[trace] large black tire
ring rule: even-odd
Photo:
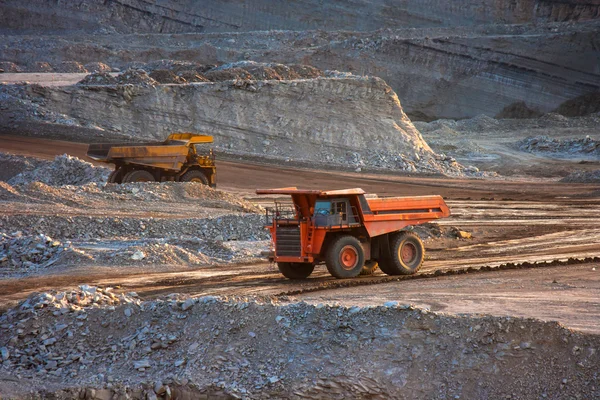
[[[117,168],[113,171],[112,171],[108,178],[108,183],[118,183],[118,184],[122,183],[123,175],[123,171],[121,168]]]
[[[360,274],[361,276],[366,275],[371,275],[375,273],[375,272],[378,268],[378,263],[375,261],[371,260],[366,262],[364,266],[362,268]]]
[[[134,170],[125,174],[122,180],[122,183],[147,182],[155,182],[155,178],[149,171],[143,170]]]
[[[304,279],[311,275],[314,269],[314,264],[308,263],[298,263],[282,262],[278,262],[277,264],[280,272],[288,279]]]
[[[326,253],[326,265],[328,270],[331,275],[337,278],[352,278],[359,275],[364,265],[364,252],[359,240],[353,236],[348,235],[339,237],[331,243]]]
[[[185,173],[180,177],[180,181],[183,182],[194,182],[201,183],[205,185],[209,185],[208,179],[207,178],[203,172],[199,170],[192,170]]]
[[[379,266],[382,271],[388,275],[408,275],[415,274],[422,266],[425,255],[425,250],[421,240],[414,232],[400,232],[390,236],[390,252],[389,257],[383,257],[379,262]]]

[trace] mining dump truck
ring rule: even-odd
[[[115,169],[109,177],[109,183],[149,182],[153,181],[160,182],[168,181],[187,182],[197,182],[216,187],[216,169],[213,149],[206,146],[213,142],[213,136],[200,135],[191,133],[173,133],[163,142],[141,143],[90,144],[86,155],[93,160],[101,162],[115,164]]]
[[[275,201],[275,206],[266,210],[266,225],[272,236],[272,249],[268,260],[276,262],[281,273],[289,279],[305,279],[312,273],[316,264],[324,262],[330,274],[337,278],[350,278],[369,273],[377,266],[387,275],[407,275],[416,273],[423,263],[425,252],[423,243],[415,233],[402,229],[451,215],[449,209],[441,196],[398,197],[382,198],[366,195],[361,188],[328,191],[312,190],[301,190],[288,188],[257,190],[258,195],[291,195],[292,204]]]

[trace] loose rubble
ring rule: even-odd
[[[137,69],[129,69],[116,77],[117,83],[123,85],[128,84],[139,85],[143,87],[150,87],[158,85],[159,83],[148,75],[145,70]]]
[[[560,180],[561,182],[570,183],[600,183],[600,170],[595,170],[593,171],[577,171],[572,173],[565,177]]]
[[[55,72],[64,73],[87,73],[88,71],[81,63],[74,61],[64,61],[58,65],[57,64],[54,68]]]
[[[82,160],[76,157],[65,154],[57,157],[51,162],[46,163],[37,168],[30,170],[24,172],[11,178],[8,183],[12,185],[21,185],[33,182],[41,182],[52,186],[73,185],[80,185],[90,183],[105,183],[110,173],[110,169],[103,167],[97,167],[90,163]]]
[[[242,262],[251,263],[264,259],[261,253],[269,249],[269,234],[264,228],[263,209],[237,196],[199,184],[191,183],[147,183],[105,184],[109,169],[94,166],[75,157],[61,156],[52,161],[0,154],[0,161],[10,183],[0,181],[0,200],[7,210],[55,210],[50,214],[43,212],[44,216],[29,213],[13,212],[0,216],[0,276],[9,277],[53,273],[81,266],[155,267],[164,269],[200,267]],[[172,217],[181,208],[188,210],[186,217]],[[154,211],[153,216],[141,217],[135,214],[141,211],[148,212]]]
[[[107,72],[100,71],[98,72],[93,72],[92,74],[88,75],[77,84],[81,85],[113,85],[117,83],[117,78],[114,77]]]
[[[7,274],[15,271],[31,273],[41,269],[49,267],[56,262],[63,252],[75,252],[69,243],[64,243],[42,234],[24,236],[22,232],[18,231],[11,235],[0,232],[0,274]]]
[[[393,301],[378,307],[346,307],[325,304],[280,303],[275,299],[244,299],[208,296],[195,298],[174,294],[151,301],[141,301],[135,293],[119,293],[112,289],[82,285],[78,289],[35,294],[0,316],[1,374],[28,382],[51,377],[57,390],[92,399],[109,398],[115,393],[126,393],[131,398],[154,398],[188,390],[198,395],[218,390],[236,398],[281,398],[293,393],[300,397],[321,398],[367,397],[376,399],[419,396],[453,398],[522,398],[583,396],[591,399],[598,395],[598,387],[593,384],[599,359],[600,337],[571,332],[555,323],[507,317],[447,316]],[[559,369],[553,360],[561,360]]]
[[[570,139],[564,140],[553,138],[544,135],[542,136],[529,137],[517,143],[518,148],[523,151],[545,153],[562,153],[572,155],[583,155],[595,157],[600,156],[600,141],[592,139],[589,135],[582,139]]]

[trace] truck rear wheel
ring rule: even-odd
[[[422,241],[415,233],[409,232],[400,232],[391,236],[390,241],[390,252],[389,257],[386,257],[379,261],[379,266],[382,271],[389,275],[410,275],[416,273],[422,265],[425,254],[425,250]]]
[[[203,172],[198,170],[192,170],[183,174],[180,179],[181,182],[194,182],[201,183],[205,185],[209,184],[207,178]]]
[[[314,269],[314,264],[308,263],[298,263],[282,262],[278,262],[277,264],[280,272],[288,279],[304,279],[311,275]]]
[[[123,183],[146,182],[154,182],[155,180],[154,176],[148,171],[144,170],[134,170],[125,174],[122,180]]]
[[[118,183],[118,184],[122,183],[123,175],[123,171],[121,168],[117,168],[113,171],[112,171],[108,178],[108,183]]]
[[[326,266],[331,275],[337,278],[351,278],[359,275],[364,265],[364,253],[359,240],[353,236],[346,235],[335,239],[330,245],[326,255]]]

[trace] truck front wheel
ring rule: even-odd
[[[304,279],[311,275],[314,269],[314,264],[308,263],[298,263],[282,262],[278,262],[277,264],[280,272],[288,279]]]
[[[386,257],[379,261],[379,266],[382,271],[389,275],[410,275],[416,273],[420,268],[423,262],[425,254],[425,250],[422,241],[415,233],[409,232],[400,232],[391,236],[390,241],[390,252],[389,257]]]
[[[198,170],[191,170],[182,175],[180,179],[181,182],[195,182],[204,184],[205,185],[209,185],[208,180],[203,172]]]
[[[333,241],[329,247],[326,254],[326,266],[331,275],[337,278],[352,278],[359,275],[364,265],[364,253],[359,240],[353,236],[346,235],[338,238]]]

